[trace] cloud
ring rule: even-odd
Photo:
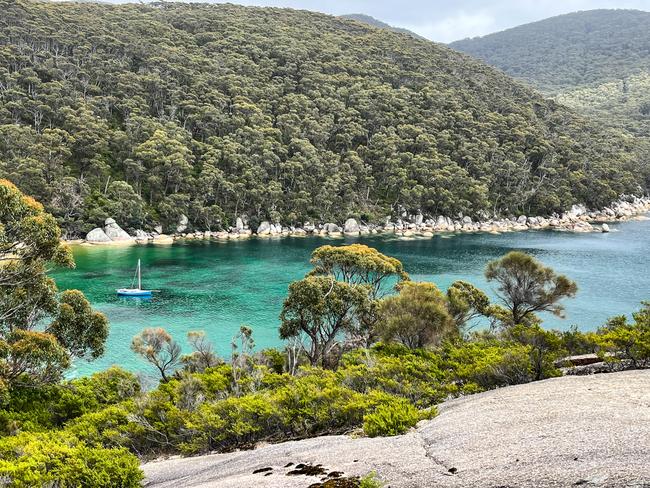
[[[472,13],[460,11],[441,19],[430,22],[406,25],[404,27],[424,37],[441,42],[449,42],[466,37],[472,37],[486,34],[494,31],[497,25],[493,16],[489,13],[484,11]]]
[[[454,2],[435,1],[427,2],[416,0],[403,0],[399,14],[382,18],[386,22],[405,27],[429,39],[442,42],[449,42],[463,38],[483,35],[554,16],[577,11],[602,8],[621,8],[649,10],[650,1],[646,0],[492,0],[488,1],[478,0],[458,0]],[[410,21],[403,18],[408,14],[415,15]]]

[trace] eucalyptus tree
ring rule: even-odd
[[[347,336],[355,334],[358,323],[358,316],[369,303],[368,288],[364,285],[354,285],[336,280],[331,276],[309,276],[301,280],[291,283],[288,295],[284,302],[280,316],[281,324],[279,332],[282,339],[298,338],[311,365],[330,366],[336,363],[336,356]]]
[[[421,348],[440,345],[443,340],[458,335],[459,327],[449,310],[447,298],[433,283],[419,282],[406,282],[401,287],[399,294],[387,297],[380,302],[379,309],[379,320],[377,324],[378,331],[383,340],[398,342],[412,349]]]
[[[575,296],[577,289],[577,284],[565,276],[557,274],[552,268],[546,266],[528,254],[514,250],[501,258],[488,263],[485,274],[488,281],[495,281],[498,285],[497,291],[504,306],[509,311],[509,321],[514,325],[524,324],[533,321],[537,312],[549,312],[561,318],[564,310],[561,300]]]
[[[83,294],[75,290],[65,291],[60,297],[54,280],[47,275],[48,267],[53,264],[72,267],[74,263],[70,249],[60,242],[60,230],[53,216],[45,212],[42,205],[33,199],[22,194],[13,184],[6,180],[0,180],[0,380],[17,381],[23,376],[42,381],[54,381],[59,379],[72,357],[87,357],[93,359],[102,355],[108,331],[108,321],[104,315],[93,310]]]

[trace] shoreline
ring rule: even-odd
[[[239,218],[237,227],[227,231],[213,231],[179,232],[171,234],[148,233],[138,230],[134,238],[124,232],[123,237],[118,240],[90,242],[85,239],[63,240],[66,244],[88,246],[124,246],[144,244],[170,245],[177,241],[207,239],[222,242],[253,238],[263,239],[313,236],[335,238],[381,235],[393,235],[399,238],[431,238],[437,235],[443,236],[482,233],[498,234],[534,230],[547,230],[578,233],[609,232],[609,223],[650,220],[650,197],[634,198],[631,202],[625,201],[617,202],[599,211],[588,211],[583,206],[575,205],[568,211],[559,216],[543,217],[523,216],[474,222],[470,217],[455,220],[442,216],[426,219],[420,214],[408,220],[399,219],[395,222],[387,220],[384,225],[358,223],[355,219],[350,218],[342,226],[332,223],[312,224],[308,222],[302,227],[283,227],[279,224],[261,223],[256,233],[246,227]]]

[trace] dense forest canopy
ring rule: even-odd
[[[286,224],[344,219],[353,216],[369,220],[419,210],[429,215],[547,214],[580,202],[600,208],[624,193],[644,192],[644,179],[630,150],[633,141],[612,130],[607,132],[493,69],[447,47],[341,18],[295,10],[181,3],[113,5],[0,0],[0,174],[43,202],[57,218],[66,236],[79,236],[110,216],[130,229],[160,224],[173,229],[181,214],[188,215],[192,227],[202,230],[226,227],[242,214],[252,223],[266,218]]]
[[[481,37],[454,42],[450,46],[473,56],[501,69],[510,75],[526,81],[547,94],[556,96],[556,100],[592,117],[600,118],[606,125],[623,128],[634,134],[646,137],[650,135],[650,12],[634,10],[590,10],[559,16]]]

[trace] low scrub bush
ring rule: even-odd
[[[393,436],[405,433],[407,430],[416,425],[421,418],[417,409],[409,402],[405,399],[401,398],[395,398],[390,401],[379,405],[371,412],[363,416],[363,429],[366,434],[371,437],[384,436]]]
[[[599,329],[595,339],[599,349],[599,353],[606,361],[613,362],[627,361],[631,368],[650,367],[650,302],[645,302],[641,310],[633,314],[634,322],[630,323],[625,316],[612,317],[606,325]]]
[[[136,376],[117,367],[112,367],[105,371],[96,373],[91,376],[68,381],[61,384],[43,385],[36,385],[25,382],[14,386],[8,390],[3,407],[0,411],[0,432],[6,434],[22,431],[39,432],[61,427],[66,423],[87,413],[93,412],[136,396],[140,391],[140,386]]]
[[[91,447],[71,437],[54,434],[42,434],[24,433],[19,435],[7,437],[0,440],[0,477],[4,485],[17,488],[41,486],[55,486],[60,488],[93,487],[108,486],[118,488],[139,487],[143,476],[139,468],[139,460],[125,449],[110,449],[99,447]]]

